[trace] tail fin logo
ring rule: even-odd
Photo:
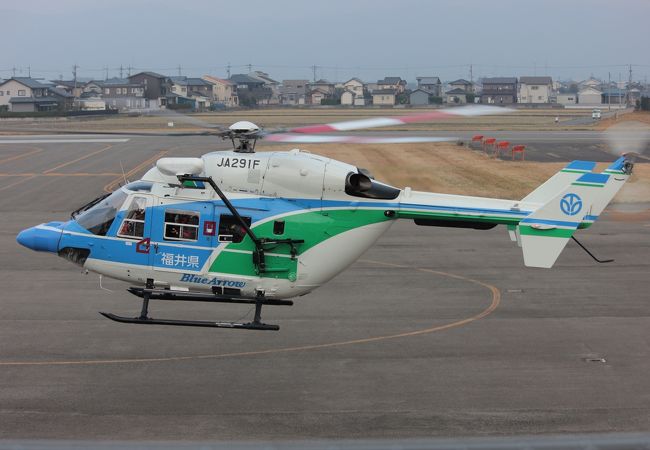
[[[573,216],[577,214],[581,211],[583,204],[582,200],[577,194],[569,193],[562,197],[560,204],[560,208],[564,214],[569,216]]]

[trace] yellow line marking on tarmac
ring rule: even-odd
[[[58,165],[42,172],[46,174],[75,163],[83,160],[98,154],[107,150],[113,147],[113,145],[109,145],[101,149],[91,153],[82,156],[73,160]]]
[[[31,147],[35,149],[31,151],[26,153],[22,153],[17,155],[0,160],[0,164],[12,161],[26,157],[43,151],[41,148],[33,147]]]
[[[500,304],[501,298],[500,290],[493,285],[461,275],[424,268],[415,268],[405,265],[362,259],[361,262],[399,268],[415,269],[421,272],[434,274],[468,282],[478,285],[487,289],[491,292],[492,298],[490,305],[477,314],[470,317],[446,324],[419,330],[395,334],[328,343],[250,351],[204,355],[149,358],[91,360],[49,361],[20,362],[14,361],[0,362],[0,366],[91,365],[140,363],[169,362],[196,360],[218,359],[222,358],[255,356],[306,351],[370,343],[423,335],[447,330],[463,326],[486,317],[497,309]]]
[[[0,186],[0,191],[2,191],[8,189],[17,185],[23,183],[32,179],[36,176],[34,175],[35,176],[30,176],[22,178],[8,185],[1,187]]]
[[[160,158],[167,154],[170,150],[164,150],[157,153],[157,154],[136,166],[123,175],[121,174],[115,179],[103,187],[104,192],[111,193],[125,178],[127,179],[137,173],[145,167]]]

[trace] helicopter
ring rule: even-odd
[[[389,126],[453,117],[503,113],[511,111],[501,107],[476,105],[396,117],[374,118],[267,131],[246,120],[207,133],[232,141],[232,150],[207,153],[200,157],[163,157],[140,178],[73,211],[70,220],[45,223],[21,231],[17,236],[18,243],[32,250],[53,253],[94,273],[133,284],[127,291],[142,299],[141,312],[136,318],[101,312],[104,317],[122,323],[260,330],[279,330],[279,325],[263,323],[261,316],[263,306],[293,305],[293,300],[325,284],[356,261],[397,220],[412,220],[418,226],[448,227],[483,230],[505,225],[511,240],[521,247],[526,267],[551,268],[570,239],[575,240],[595,260],[603,263],[574,238],[577,230],[590,227],[629,178],[634,165],[630,156],[622,155],[601,173],[594,172],[596,161],[573,161],[521,200],[500,199],[415,191],[408,187],[401,189],[377,180],[367,169],[300,150],[255,152],[257,140],[294,143],[393,143],[446,141],[450,138],[426,137],[382,137],[344,136],[325,133]],[[251,304],[256,308],[251,322],[163,319],[149,316],[150,300]]]

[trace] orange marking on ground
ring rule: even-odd
[[[109,145],[99,150],[88,154],[87,154],[75,159],[43,171],[43,174],[46,174],[75,163],[83,160],[98,154],[107,150],[113,147],[113,145]]]
[[[90,360],[48,361],[19,362],[15,361],[0,362],[0,366],[28,366],[51,365],[89,365],[170,362],[193,360],[217,359],[231,357],[244,357],[315,350],[377,342],[428,334],[463,326],[488,316],[499,306],[501,299],[501,293],[497,287],[484,282],[460,275],[423,268],[414,268],[421,272],[435,274],[469,282],[486,288],[492,293],[492,299],[489,306],[473,316],[443,325],[412,331],[395,334],[343,341],[319,344],[261,350],[204,355],[149,358]],[[362,262],[400,268],[412,268],[408,266],[371,260],[359,260]]]
[[[31,176],[25,177],[18,180],[5,186],[1,187],[0,186],[0,191],[2,191],[8,189],[17,185],[25,182],[35,177],[35,175],[33,175]]]
[[[0,160],[0,164],[12,161],[26,157],[43,151],[41,148],[33,147],[34,149],[33,151],[12,156],[13,157],[9,157]]]

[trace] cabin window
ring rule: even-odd
[[[144,236],[144,232],[146,208],[146,197],[133,197],[133,198],[120,227],[117,236],[132,239],[142,239]]]
[[[191,241],[196,241],[198,238],[198,231],[200,218],[198,213],[190,211],[168,210],[165,211],[164,234],[164,240]]]
[[[246,231],[237,219],[232,215],[221,215],[219,225],[219,234],[218,238],[219,242],[227,242],[240,243],[246,235]],[[242,216],[242,218],[246,224],[249,228],[251,224],[251,218]]]

